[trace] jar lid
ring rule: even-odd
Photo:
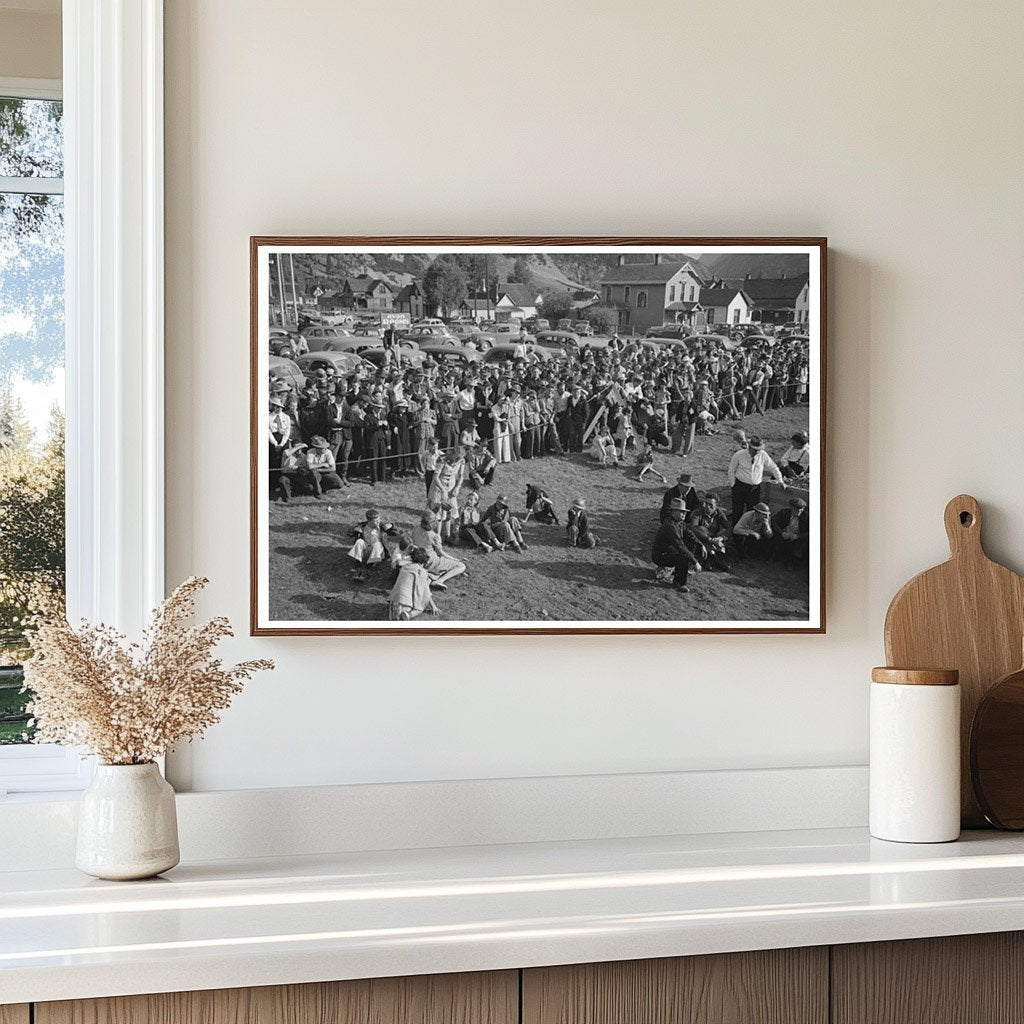
[[[871,676],[873,682],[887,684],[918,685],[933,685],[942,686],[957,685],[959,681],[959,672],[955,669],[928,668],[906,669],[888,667],[874,667]]]

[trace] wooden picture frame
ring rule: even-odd
[[[250,241],[250,633],[254,636],[435,635],[642,634],[821,634],[826,632],[826,504],[827,292],[827,240],[822,237],[746,237],[660,236],[654,237],[430,236],[253,236]],[[285,313],[291,307],[296,315],[301,308],[295,278],[285,274],[272,283],[271,262],[279,269],[289,255],[291,274],[295,274],[295,256],[311,261],[317,256],[335,254],[352,264],[382,256],[393,267],[393,258],[411,259],[430,254],[431,259],[443,254],[456,258],[467,255],[492,256],[499,265],[520,254],[532,258],[570,256],[604,258],[618,255],[620,264],[632,265],[630,258],[653,256],[655,265],[668,258],[686,263],[700,263],[706,270],[705,256],[721,267],[742,267],[742,259],[720,261],[719,256],[751,257],[751,265],[774,265],[784,262],[783,257],[807,255],[805,310],[794,313],[786,306],[778,315],[781,320],[786,315],[805,316],[807,381],[805,387],[811,462],[807,502],[810,507],[806,552],[807,580],[806,615],[798,619],[637,619],[633,620],[529,619],[447,620],[426,615],[411,621],[388,621],[386,585],[377,583],[382,608],[371,613],[383,618],[324,619],[316,616],[315,609],[335,607],[331,602],[343,603],[341,593],[308,595],[311,618],[276,618],[271,609],[270,584],[272,570],[278,577],[299,572],[303,563],[321,568],[320,556],[271,554],[271,504],[268,427],[271,304],[276,287],[278,304]],[[343,583],[348,528],[357,525],[364,508],[383,499],[383,491],[353,485],[328,507],[333,518],[321,529],[317,544],[332,567],[328,578]],[[761,298],[733,298],[727,308],[730,316],[735,315],[734,305],[759,311],[762,318],[772,313],[771,282],[788,277],[785,273],[770,279],[765,273],[744,283]],[[660,595],[663,589],[654,585],[655,567],[640,554],[632,560],[639,577],[631,582]],[[473,561],[473,572],[499,573],[512,556],[503,551]],[[654,518],[643,523],[644,542],[650,545],[647,535],[657,524],[657,504],[661,501],[662,488],[651,488],[650,510]],[[707,288],[712,302],[718,301],[739,283],[723,274],[721,287]],[[566,544],[561,527],[549,526],[544,537],[549,552],[554,544]],[[349,301],[351,282],[348,278],[343,288],[334,292],[330,302]],[[758,430],[760,417],[751,414],[739,423],[752,435]],[[716,572],[711,580],[708,573],[699,577],[700,586],[711,586],[728,576]],[[732,432],[733,423],[721,423],[712,428],[720,432],[714,443],[720,446],[721,435]],[[472,573],[467,579],[452,579],[451,589],[464,588],[472,579]],[[659,463],[661,470],[687,467],[685,459],[671,465]],[[493,283],[487,282],[488,313],[492,312]],[[588,584],[585,568],[576,573],[581,588]],[[572,495],[558,494],[559,513]],[[624,576],[614,584],[627,590],[631,584]],[[674,316],[701,316],[691,308]],[[747,329],[742,322],[728,324],[738,332]],[[509,503],[520,504],[520,495],[513,491]],[[615,290],[601,292],[600,306]],[[714,305],[702,310],[705,316],[715,315]],[[299,536],[303,531],[293,522],[287,525]],[[623,286],[627,306],[632,292]],[[283,601],[290,610],[296,608],[290,598]],[[597,516],[596,531],[600,535],[602,521]],[[395,293],[399,289],[394,281],[387,286]],[[714,488],[722,493],[725,489],[719,481]],[[666,305],[688,306],[683,300]],[[762,350],[770,355],[768,342],[764,342]],[[559,564],[568,557],[559,552]],[[363,600],[364,591],[353,591]],[[438,600],[443,607],[447,593]],[[718,285],[720,280],[713,278],[709,284]],[[752,257],[765,257],[760,264]],[[769,339],[772,353],[776,342]],[[781,444],[776,436],[773,449]],[[690,576],[691,592],[696,589]],[[319,502],[315,512],[322,514]],[[680,598],[691,601],[690,594]],[[728,351],[722,346],[723,359]],[[787,351],[797,343],[790,342]]]

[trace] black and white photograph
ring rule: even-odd
[[[405,632],[823,632],[824,240],[606,239],[253,239],[252,244],[252,628],[253,634]]]

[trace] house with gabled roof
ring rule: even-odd
[[[652,327],[678,322],[691,323],[696,312],[705,279],[701,275],[703,268],[696,259],[674,255],[656,254],[652,263],[625,263],[625,257],[620,255],[619,265],[606,271],[601,283],[604,303],[619,309],[619,330],[641,333]]]
[[[418,281],[413,281],[402,288],[394,298],[393,307],[395,311],[408,313],[412,319],[419,319],[426,315],[426,300],[424,288]]]
[[[507,322],[511,320],[524,320],[537,315],[537,307],[542,297],[537,289],[527,285],[518,283],[507,283],[496,287],[494,306],[495,319],[499,322]]]
[[[702,288],[701,293],[700,304],[705,312],[708,325],[726,325],[750,323],[753,305],[749,296],[741,288],[716,284],[715,286]]]
[[[374,311],[392,311],[395,291],[383,280],[364,275],[356,277],[347,278],[338,294],[343,308]]]
[[[731,282],[742,288],[752,302],[752,321],[769,324],[807,324],[809,315],[809,279],[806,274],[790,277],[768,278],[748,277],[741,282]]]

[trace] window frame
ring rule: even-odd
[[[138,636],[149,612],[164,597],[163,192],[163,0],[63,0],[63,81],[0,79],[9,88],[50,90],[48,95],[23,96],[64,100],[66,471],[67,609],[71,622],[84,617]],[[0,793],[55,794],[85,787],[92,775],[92,759],[82,759],[77,751],[39,745],[0,747]]]

